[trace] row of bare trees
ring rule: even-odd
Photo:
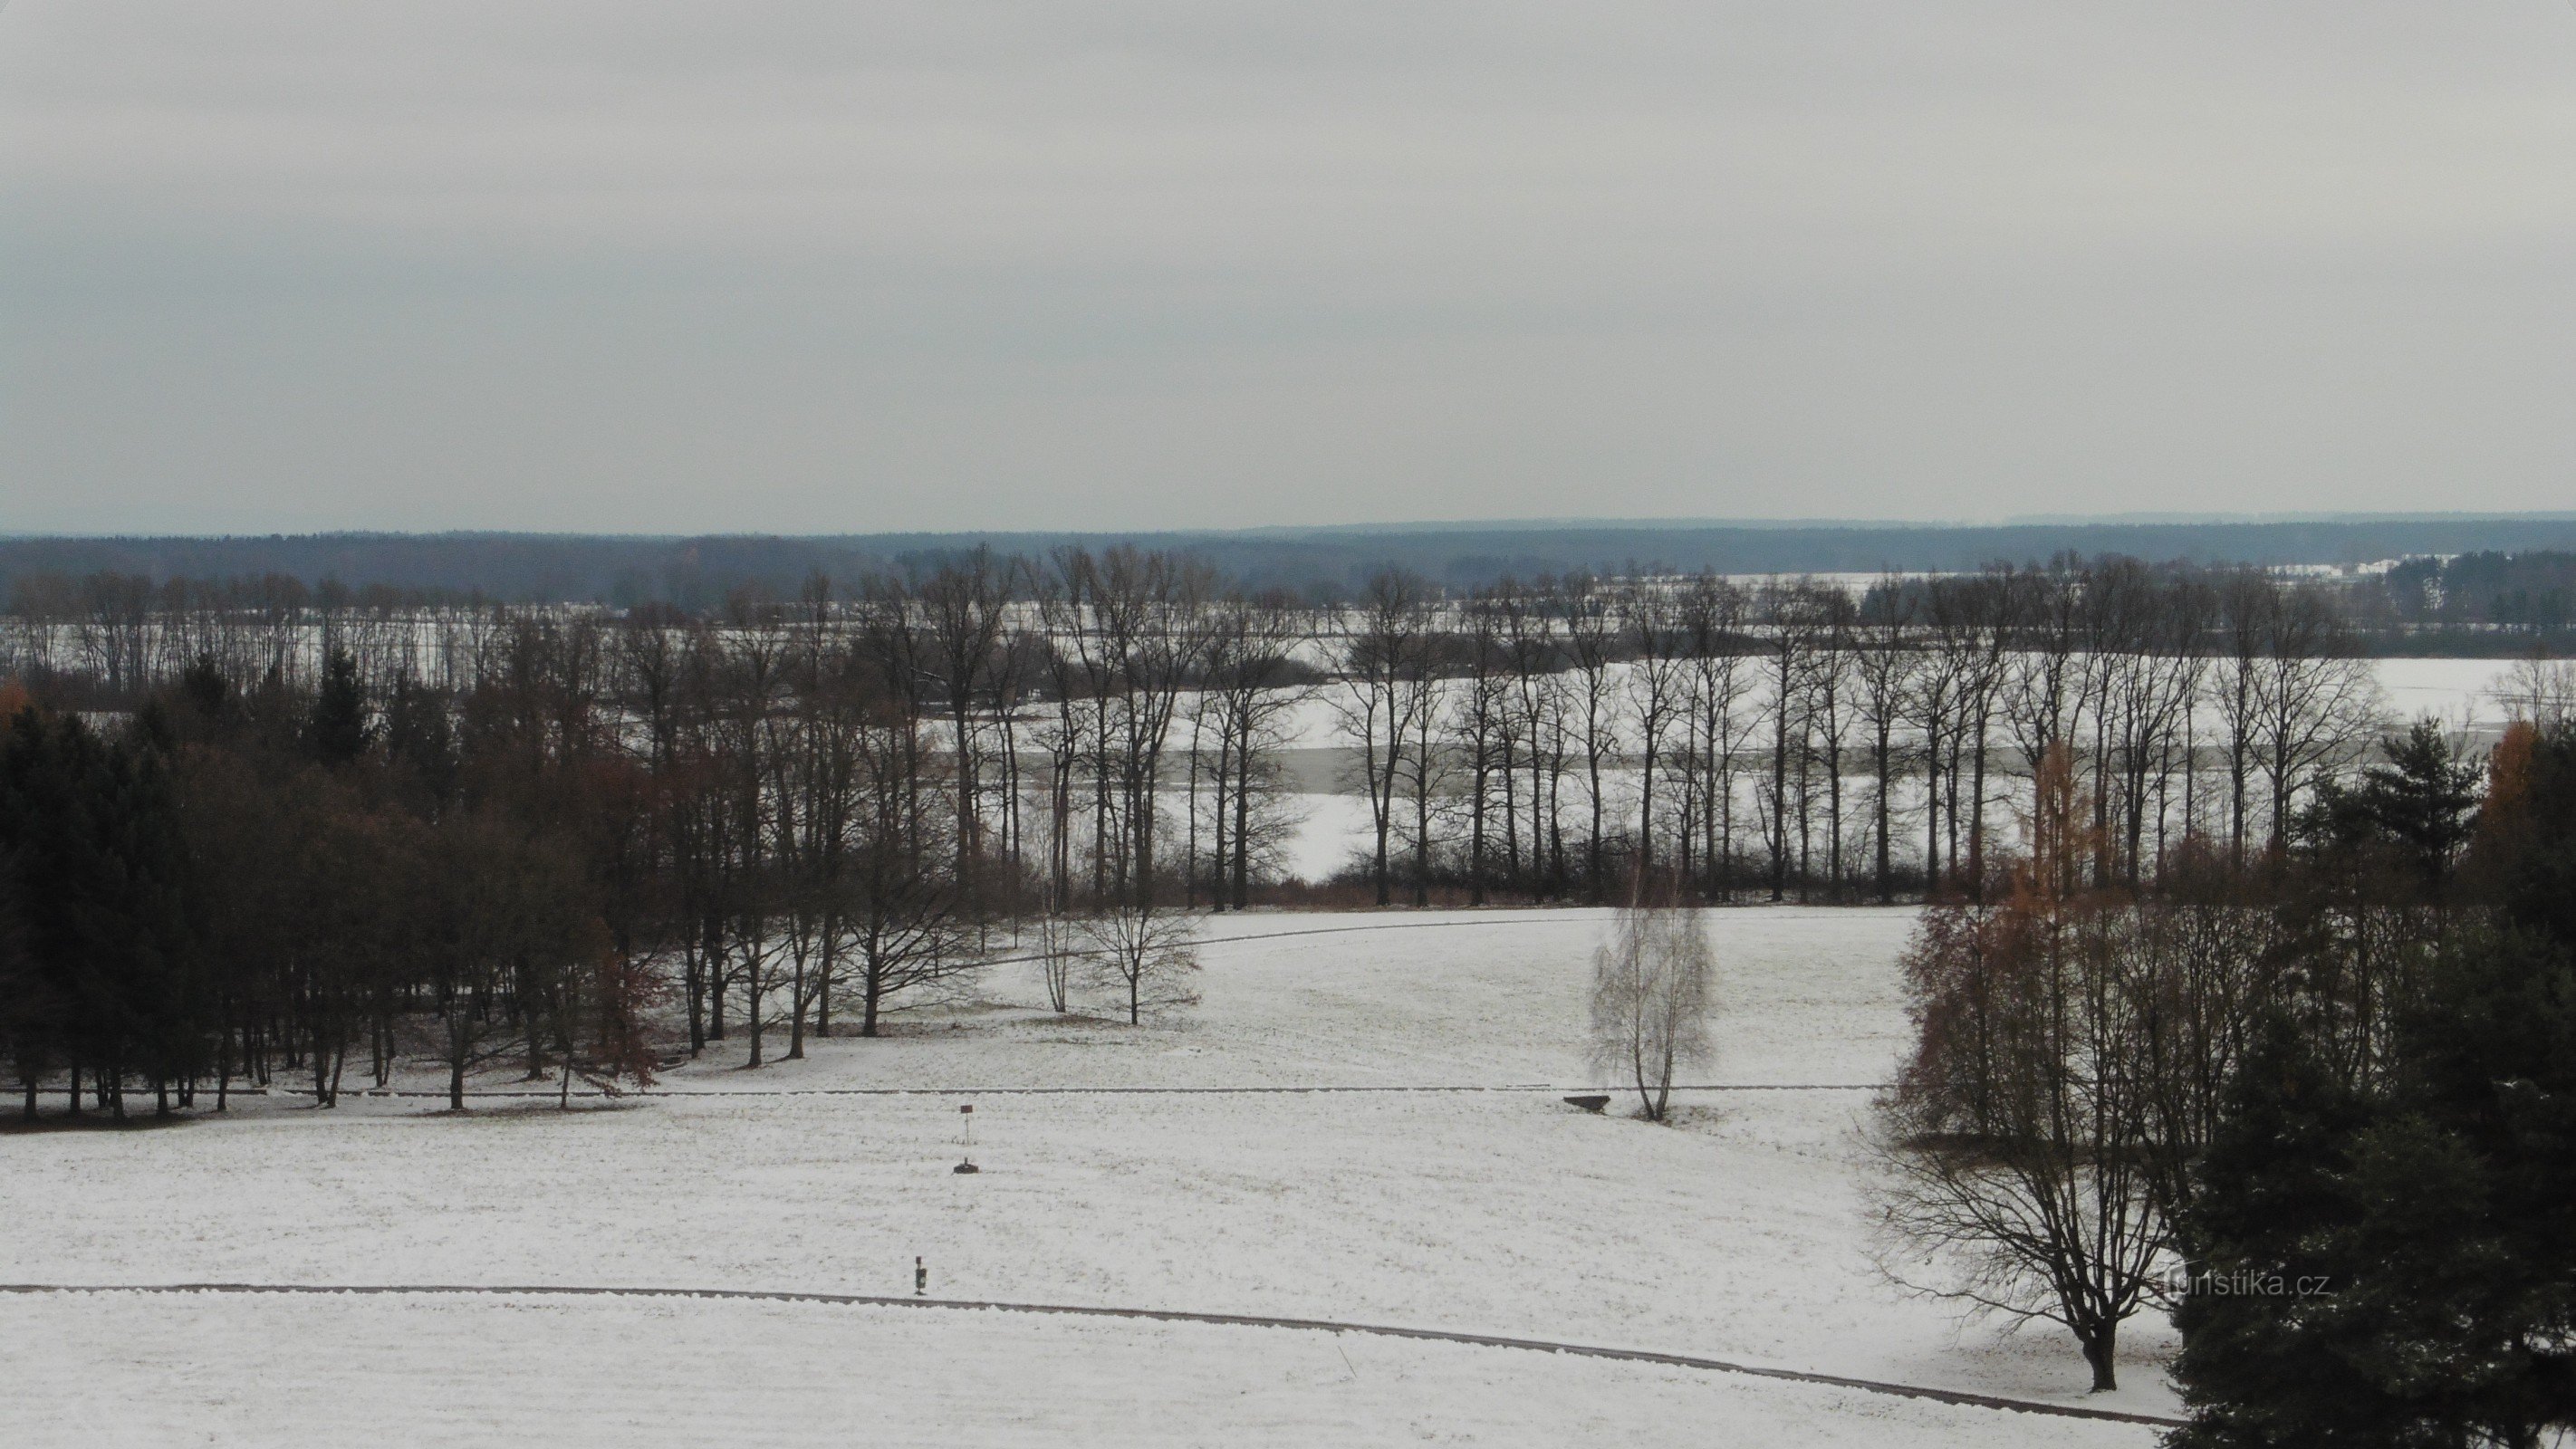
[[[2253,572],[2211,574],[2108,560],[1879,583],[1861,593],[1808,580],[1542,578],[1448,598],[1404,574],[1374,578],[1356,605],[1329,621],[1338,676],[1330,693],[1370,811],[1369,875],[1383,904],[1405,888],[1421,903],[1436,886],[1601,900],[1631,873],[1675,873],[1711,900],[1755,890],[1771,898],[1879,899],[1954,878],[1977,890],[1993,824],[2033,798],[2035,761],[2062,750],[2085,777],[2098,841],[2094,873],[2135,884],[2185,837],[2220,840],[2234,862],[2278,845],[2304,797],[2358,763],[2381,718],[2375,682],[2328,595]]]
[[[2255,572],[2203,572],[2106,558],[1850,587],[1801,579],[1543,577],[1453,596],[1400,571],[1372,577],[1350,603],[1315,605],[1232,590],[1186,554],[1067,549],[1033,561],[970,551],[900,578],[810,583],[794,601],[741,597],[719,615],[486,605],[260,581],[157,587],[117,576],[31,582],[0,630],[0,664],[68,703],[130,703],[202,663],[238,690],[309,687],[325,659],[344,658],[384,709],[483,691],[493,661],[554,640],[562,693],[657,778],[729,780],[730,813],[698,807],[683,837],[740,863],[690,880],[836,881],[849,860],[810,842],[863,829],[945,857],[934,874],[977,923],[1105,903],[1242,907],[1285,872],[1299,795],[1349,790],[1366,804],[1366,848],[1351,869],[1382,904],[1442,897],[1603,900],[1632,875],[1673,875],[1703,899],[1890,900],[1953,880],[1980,889],[1993,826],[2033,795],[2033,761],[2062,748],[2084,776],[2099,841],[2095,874],[2136,883],[2185,838],[2220,841],[2235,862],[2277,846],[2304,796],[2358,763],[2379,715],[2370,672],[2329,593]],[[709,993],[738,974],[767,999],[770,949],[702,929]],[[857,809],[862,789],[903,800]]]

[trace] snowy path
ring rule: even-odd
[[[2170,1417],[1752,1365],[1695,1356],[1447,1330],[1318,1319],[1105,1306],[1025,1303],[783,1291],[560,1285],[186,1283],[182,1284],[0,1284],[0,1295],[254,1295],[456,1297],[580,1297],[711,1300],[1072,1316],[1355,1334],[1660,1365],[1819,1385],[1950,1405],[2121,1423],[2171,1425],[2182,1422]]]
[[[1671,1366],[1356,1334],[1086,1317],[747,1301],[535,1297],[0,1295],[0,1335],[17,1391],[0,1396],[0,1442],[31,1447],[246,1443],[300,1449],[383,1443],[465,1449],[531,1441],[556,1449],[699,1449],[705,1446],[1118,1446],[1122,1449],[1251,1449],[1442,1444],[1541,1449],[1594,1444],[1686,1449],[1727,1443],[1812,1449],[1861,1443],[1914,1449],[2146,1449],[2152,1426],[2013,1413]]]

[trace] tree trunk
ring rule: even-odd
[[[1249,866],[1248,843],[1249,774],[1239,767],[1236,781],[1233,886],[1233,905],[1239,911],[1248,907],[1248,876]]]
[[[2116,1391],[2116,1345],[2118,1325],[2112,1322],[2089,1333],[2079,1332],[2079,1338],[2085,1358],[2092,1371],[2091,1393]]]
[[[805,1023],[809,999],[805,989],[806,968],[800,953],[791,975],[791,1008],[790,1041],[785,1060],[803,1060],[804,1054]]]
[[[686,999],[687,1028],[691,1055],[695,1056],[702,1052],[707,1040],[705,1017],[705,981],[704,964],[700,953],[693,946],[684,953],[684,991]]]

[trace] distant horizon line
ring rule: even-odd
[[[985,537],[1099,537],[1130,536],[1267,539],[1582,529],[1609,532],[1664,533],[1725,530],[1944,531],[2040,528],[2259,526],[2431,522],[2576,522],[2576,510],[2425,510],[2378,512],[2339,512],[2031,514],[1992,519],[1882,519],[1719,517],[1535,517],[1290,525],[1132,528],[962,528],[800,532],[783,530],[684,531],[664,532],[452,527],[416,529],[340,528],[222,531],[0,531],[0,540],[15,541],[230,541],[310,539],[573,539],[681,542],[705,540],[951,539]]]

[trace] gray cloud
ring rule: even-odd
[[[2558,416],[2576,386],[2575,8],[2541,1],[2473,8],[2391,5],[1307,4],[326,3],[15,0],[0,31],[0,528],[606,527],[673,530],[1273,523],[1535,514],[1981,516],[2033,511],[2566,506],[2574,451]]]

